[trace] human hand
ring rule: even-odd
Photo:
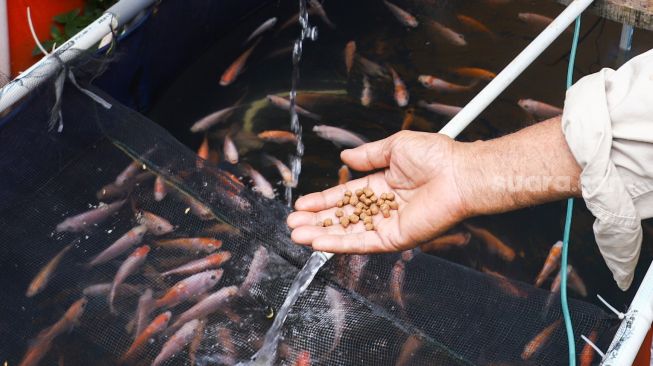
[[[316,250],[337,253],[362,253],[391,252],[411,249],[423,242],[440,235],[467,215],[459,184],[456,180],[455,166],[457,143],[442,134],[402,131],[385,139],[363,145],[354,149],[346,150],[341,153],[342,161],[355,170],[364,171],[383,169],[365,177],[326,190],[301,197],[295,203],[296,212],[291,213],[286,221],[293,230],[291,237],[297,244],[310,244]],[[373,221],[376,231],[366,231],[362,223],[343,228],[335,219],[336,202],[341,199],[346,190],[355,191],[369,186],[377,195],[393,191],[399,209],[391,212],[389,219],[380,215],[374,216]],[[316,224],[330,217],[337,222],[332,226],[322,227]],[[351,214],[355,208],[347,204],[345,215]]]

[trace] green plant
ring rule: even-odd
[[[50,50],[55,45],[61,45],[100,16],[102,15],[104,11],[114,4],[118,0],[86,0],[83,10],[78,8],[68,12],[59,14],[53,17],[53,22],[50,33],[50,39],[41,42],[43,46],[46,50]],[[32,52],[35,56],[41,54],[41,52],[37,45]]]

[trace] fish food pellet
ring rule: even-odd
[[[345,191],[344,196],[350,197],[352,196],[352,192],[350,190],[346,190],[348,191]]]
[[[359,189],[355,191],[355,195],[358,197],[362,195],[364,193],[362,189]]]
[[[349,203],[353,206],[357,206],[360,202],[359,203],[359,198],[356,196],[351,196],[349,199]]]
[[[366,223],[365,225],[365,229],[368,231],[370,231],[374,230],[374,225],[371,223]]]
[[[373,194],[370,198],[371,202],[377,202],[378,198],[376,197],[377,196]]]
[[[395,200],[395,193],[383,193],[377,196],[373,190],[369,187],[353,191],[347,189],[343,194],[343,198],[335,202],[338,208],[335,212],[336,219],[343,228],[347,228],[350,224],[356,224],[362,222],[366,230],[370,231],[377,229],[373,223],[373,216],[380,214],[385,218],[390,218],[390,210],[398,210],[398,204]],[[331,226],[335,222],[331,219],[326,219],[322,222],[318,222],[318,226]],[[355,208],[351,214],[346,214],[343,206],[350,205]]]
[[[362,213],[362,209],[361,208],[357,208],[354,210],[354,214],[356,215],[360,215]]]
[[[379,197],[379,199],[384,200],[386,200],[387,195],[385,194],[387,193],[382,193]]]
[[[380,207],[381,211],[388,210],[390,209],[389,204],[383,203],[385,204],[381,204]]]
[[[365,224],[369,224],[372,223],[372,217],[370,216],[366,216],[363,221]]]
[[[395,201],[391,201],[389,204],[390,209],[395,210],[399,209],[398,208],[398,203]]]
[[[349,219],[350,223],[354,224],[358,223],[360,219],[359,216],[353,214],[349,216]]]
[[[338,200],[336,203],[336,206],[339,207],[343,207],[344,204],[342,200]]]
[[[340,224],[345,228],[347,228],[348,227],[350,222],[348,217],[341,217],[340,220]]]
[[[335,216],[339,218],[343,216],[344,214],[343,210],[342,209],[338,209],[337,211],[336,209]]]
[[[393,201],[395,197],[394,195],[395,194],[391,192],[386,194],[386,199],[389,201]]]
[[[362,209],[366,206],[361,202],[358,202],[355,207],[361,209]]]
[[[332,219],[328,218],[323,221],[323,226],[325,227],[332,226],[333,224],[333,223]]]
[[[343,201],[343,205],[346,205],[350,203],[350,197],[345,196],[342,201]]]
[[[373,215],[377,215],[379,213],[379,209],[377,205],[376,204],[372,204],[370,207],[371,214]]]
[[[386,218],[390,217],[390,214],[389,209],[387,210],[383,210],[381,211],[384,218]]]
[[[370,188],[366,188],[362,191],[364,192],[365,196],[369,198],[370,197],[374,194],[372,190]]]

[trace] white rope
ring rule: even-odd
[[[607,301],[598,294],[597,295],[598,299],[609,309],[618,316],[620,320],[623,320],[625,318],[625,314],[619,311],[608,303]]]
[[[601,357],[601,358],[605,358],[605,354],[589,339],[586,336],[582,335],[581,334],[581,338],[597,352]]]

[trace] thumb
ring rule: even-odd
[[[367,171],[375,169],[379,169],[388,167],[391,155],[391,137],[365,144],[352,149],[343,150],[341,153],[341,158],[344,163],[355,170],[362,171]]]

